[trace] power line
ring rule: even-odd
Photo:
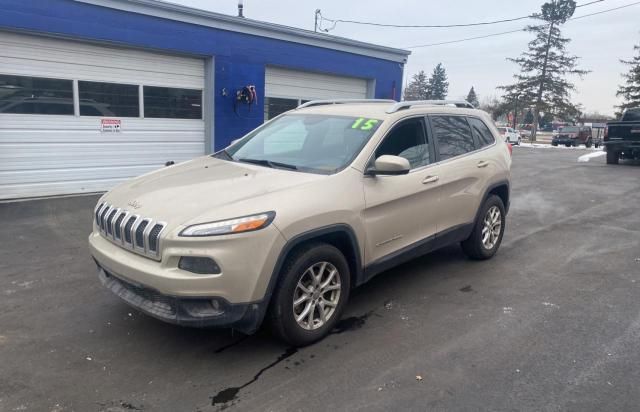
[[[391,24],[340,19],[331,19],[322,15],[320,10],[316,10],[316,16],[320,17],[320,27],[323,21],[327,21],[333,23],[331,27],[320,30],[327,32],[334,29],[338,23],[345,23],[380,27],[403,28],[444,28],[469,27],[489,25],[498,24],[522,20],[536,18],[538,15],[534,13],[529,15],[506,19],[482,22],[438,25],[409,25]],[[597,3],[603,2],[606,0],[595,0],[590,2],[576,6],[576,8],[591,5]]]
[[[412,46],[404,47],[409,49],[430,47],[463,42],[480,39],[498,36],[520,32],[525,31],[525,27],[520,29],[514,30],[480,36],[465,38],[461,39],[428,44]],[[640,4],[640,1],[633,3],[597,12],[575,17],[568,19],[568,21],[571,21],[606,13],[626,8]],[[585,6],[593,3],[594,2],[581,5]]]
[[[636,5],[640,4],[640,1],[637,2],[609,9],[580,16],[568,19],[571,20],[576,20],[592,16],[601,14],[606,13],[617,10],[622,9]]]

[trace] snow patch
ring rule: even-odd
[[[591,160],[589,159],[600,157],[605,155],[607,153],[603,151],[600,151],[596,152],[590,153],[580,156],[577,161],[580,162],[588,162]]]

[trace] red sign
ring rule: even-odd
[[[103,118],[102,120],[101,118],[100,128],[100,132],[107,133],[117,133],[121,132],[121,119],[109,119]]]

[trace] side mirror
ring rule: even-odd
[[[387,155],[383,155],[375,159],[374,168],[367,170],[366,174],[371,176],[382,175],[400,175],[407,174],[410,170],[410,164],[408,160],[399,156]]]

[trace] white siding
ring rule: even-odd
[[[102,191],[109,189],[119,182],[163,166],[169,159],[179,163],[205,153],[205,120],[122,118],[122,133],[100,133],[100,117],[49,115],[29,115],[0,113],[0,199]],[[0,74],[19,75],[199,89],[204,89],[204,61],[200,59],[172,56],[144,51],[101,46],[65,40],[0,32]]]
[[[265,95],[269,97],[292,98],[307,100],[320,99],[361,98],[366,98],[367,94],[367,80],[359,78],[347,77],[325,74],[292,70],[274,67],[267,67],[265,77]]]

